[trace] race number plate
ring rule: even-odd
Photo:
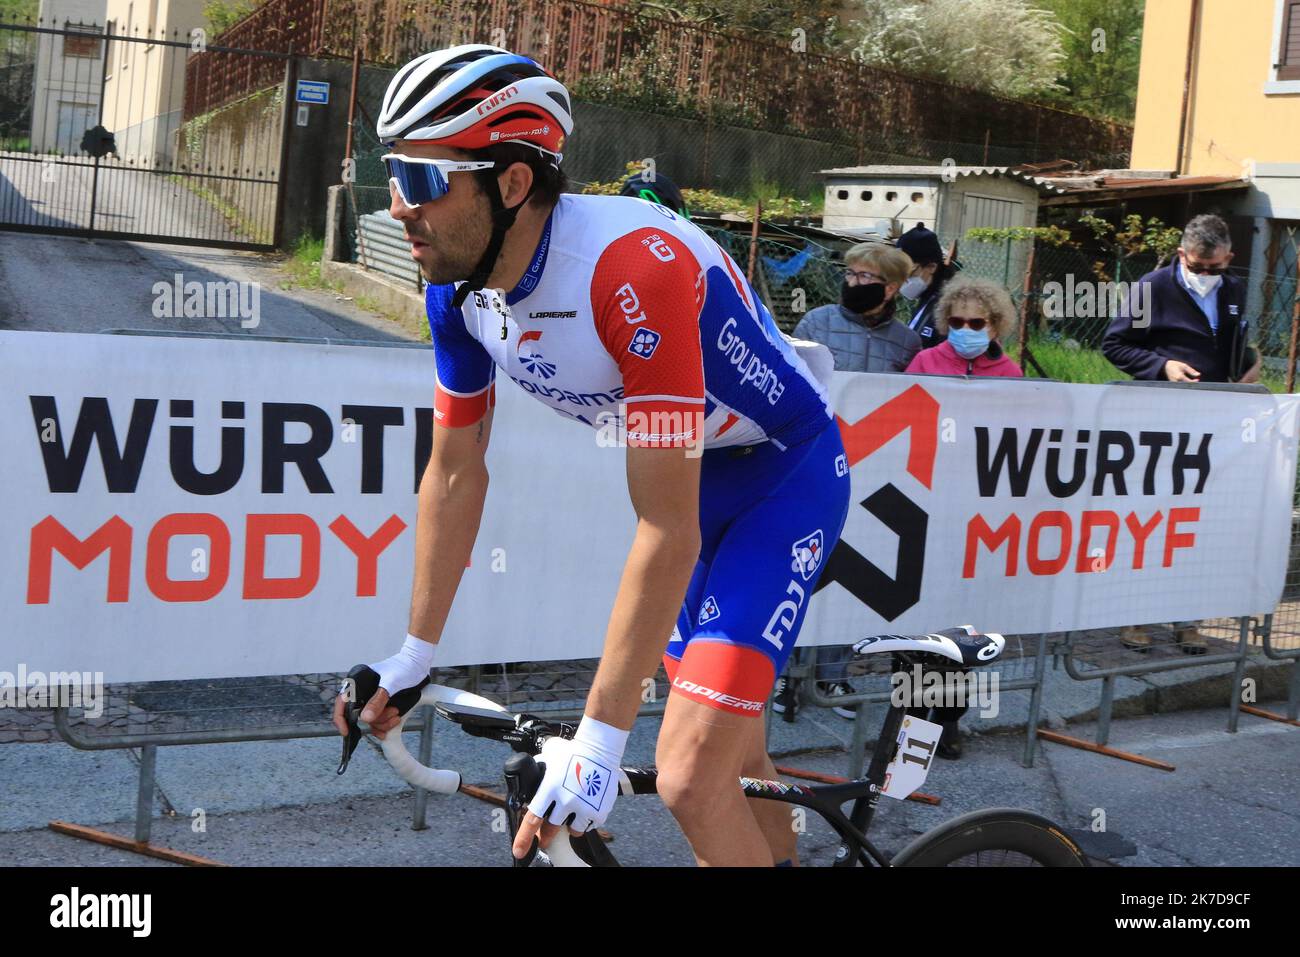
[[[915,717],[905,716],[899,734],[899,750],[887,769],[883,794],[902,801],[917,790],[925,780],[934,758],[942,731],[942,726]]]

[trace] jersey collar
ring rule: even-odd
[[[534,291],[540,281],[544,268],[548,252],[554,215],[553,208],[545,224],[535,253],[528,268],[515,287],[506,295],[506,305],[513,305]]]

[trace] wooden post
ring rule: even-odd
[[[1020,327],[1018,334],[1018,357],[1023,357],[1027,341],[1027,330],[1030,313],[1030,300],[1033,284],[1033,276],[1035,263],[1036,243],[1031,242],[1022,289],[1023,295],[1021,306]]]
[[[747,274],[747,278],[752,286],[757,262],[759,228],[762,206],[760,198],[756,203],[751,233],[750,251]]]
[[[1285,390],[1288,394],[1294,392],[1297,351],[1297,338],[1300,331],[1300,254],[1298,254],[1296,266],[1297,280],[1297,286],[1293,309],[1288,356],[1288,363]]]
[[[987,167],[989,160],[989,155],[990,129],[986,127],[984,142],[983,157],[983,165]]]

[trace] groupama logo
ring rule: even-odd
[[[558,367],[553,363],[545,361],[541,353],[536,351],[535,343],[541,339],[542,331],[532,330],[522,334],[517,344],[516,350],[519,360],[525,371],[542,379],[548,379],[554,376]]]
[[[886,620],[892,620],[919,602],[923,574],[928,512],[888,481],[858,504],[897,535],[896,575],[892,578],[841,538],[827,559],[827,567],[813,593],[835,581]],[[850,469],[905,432],[908,437],[907,472],[927,489],[932,489],[938,438],[940,405],[921,385],[914,385],[851,424],[836,416]]]
[[[588,758],[574,757],[571,763],[571,770],[564,780],[565,788],[579,797],[585,803],[594,809],[599,810],[601,797],[611,776],[611,771]]]

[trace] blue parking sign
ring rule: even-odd
[[[296,86],[296,102],[300,103],[321,104],[328,104],[330,83],[326,81],[304,80],[299,79]]]

